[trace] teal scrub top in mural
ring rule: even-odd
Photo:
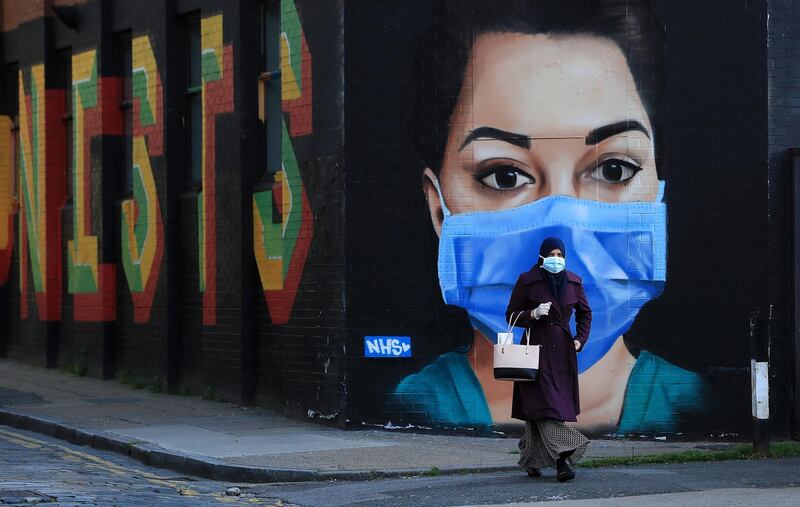
[[[646,351],[641,351],[628,381],[622,412],[617,432],[622,434],[635,431],[652,432],[670,432],[675,430],[680,413],[691,411],[702,404],[704,388],[702,379],[696,374],[678,367]],[[491,414],[480,384],[471,367],[465,354],[457,352],[450,352],[441,356],[433,363],[402,380],[394,392],[406,411],[427,412],[431,422],[458,426],[487,427],[492,424]]]
[[[705,391],[705,382],[696,374],[678,367],[646,351],[641,351],[628,382],[617,432],[621,434],[637,431],[648,432],[672,432],[677,430],[680,414],[694,412],[704,403]]]
[[[451,352],[442,355],[433,363],[425,367],[418,373],[410,375],[401,381],[394,393],[399,396],[404,409],[416,412],[427,412],[428,416],[433,422],[458,426],[483,427],[492,425],[490,412],[481,386],[465,354],[457,352]]]

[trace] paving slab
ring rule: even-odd
[[[111,430],[110,432],[154,444],[164,449],[181,451],[218,458],[246,457],[254,455],[254,451],[269,455],[315,451],[336,451],[355,449],[361,447],[383,447],[389,444],[370,439],[360,440],[338,438],[303,432],[294,432],[279,434],[264,434],[244,436],[230,434],[225,431],[211,430],[187,424],[166,426],[160,425],[135,428]]]

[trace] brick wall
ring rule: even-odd
[[[731,432],[744,435],[750,432],[750,404],[748,314],[754,310],[766,311],[771,295],[761,281],[768,274],[765,266],[752,263],[748,245],[763,244],[768,216],[766,212],[768,189],[763,173],[766,156],[766,93],[765,4],[739,2],[723,6],[704,5],[704,19],[688,15],[688,4],[663,3],[660,8],[666,27],[666,105],[664,128],[667,146],[665,172],[669,210],[668,276],[665,293],[646,308],[631,332],[631,342],[701,375],[709,388],[705,403],[695,408],[685,427],[690,432],[694,426],[722,433]],[[708,19],[720,20],[718,26],[705,23]]]
[[[16,29],[20,25],[41,17],[46,13],[51,14],[53,6],[70,6],[84,4],[89,0],[4,0],[0,6],[0,18],[2,21],[2,31],[6,32]]]
[[[419,38],[435,20],[441,0],[381,4],[357,1],[159,0],[90,2],[2,2],[2,62],[22,69],[24,94],[32,97],[32,68],[44,63],[48,175],[50,243],[46,245],[48,291],[38,289],[28,241],[19,242],[24,213],[14,212],[10,278],[0,288],[0,356],[99,377],[115,377],[171,391],[276,407],[286,413],[340,426],[383,425],[486,429],[486,420],[477,417],[485,391],[458,391],[476,384],[477,336],[465,309],[443,303],[437,263],[439,241],[422,185],[424,162],[408,127],[416,93],[441,84],[413,73]],[[656,0],[652,6],[664,54],[661,99],[650,112],[657,124],[658,174],[666,183],[668,255],[665,290],[641,310],[622,342],[632,356],[620,368],[639,372],[621,391],[640,401],[655,393],[665,405],[622,432],[746,436],[750,426],[748,313],[773,308],[773,386],[790,381],[794,357],[789,330],[787,148],[794,146],[794,4],[780,1],[682,2]],[[281,64],[282,166],[267,167],[264,115],[259,109],[259,79],[266,67],[261,52],[261,7],[279,4],[285,47]],[[199,21],[202,58],[203,166],[199,184],[188,179],[187,22]],[[72,122],[84,121],[82,174],[66,159],[62,102],[75,83],[64,83],[58,69],[64,55],[82,56],[96,50],[96,88],[89,68],[71,59],[85,115],[79,118],[74,100]],[[409,336],[413,354],[405,359],[365,359],[364,336]],[[780,390],[773,398],[776,435],[788,432],[794,395]],[[47,16],[53,5],[75,5],[82,27],[78,32]],[[132,191],[122,191],[126,148],[137,161]],[[126,127],[122,96],[125,74],[132,74],[131,124]],[[119,33],[131,33],[132,68],[122,68]],[[471,55],[467,48],[428,64],[446,70]],[[5,89],[0,114],[17,117],[21,101]],[[433,364],[428,381],[401,392],[397,386]],[[430,118],[424,128],[432,137],[450,132],[448,122]],[[498,401],[493,422],[498,429],[519,429],[497,413],[510,407]],[[460,2],[459,13],[468,19],[478,2]],[[770,251],[769,266],[759,262],[763,249]],[[4,88],[18,88],[15,79],[4,79]],[[630,62],[638,46],[623,48]]]
[[[258,89],[262,68],[260,19],[263,2],[199,0],[147,2],[55,2],[74,6],[81,28],[78,32],[42,14],[50,14],[50,2],[3,3],[3,62],[18,62],[30,96],[30,67],[44,63],[46,89],[57,97],[73,91],[74,154],[68,159],[62,136],[64,108],[57,99],[47,101],[54,117],[48,117],[48,162],[63,165],[51,170],[70,184],[57,208],[60,241],[48,251],[64,290],[46,300],[34,284],[31,255],[17,244],[12,256],[12,276],[3,285],[2,356],[99,377],[113,377],[160,389],[248,403],[274,404],[290,413],[336,421],[344,405],[344,223],[342,135],[342,5],[288,0],[280,2],[281,26],[288,48],[282,65],[284,124],[282,171],[267,171]],[[190,23],[195,21],[201,43],[201,181],[188,180],[187,54]],[[1,113],[15,116],[18,103],[11,93],[4,93]],[[131,188],[124,188],[125,153],[134,160]],[[64,61],[71,61],[73,86],[58,70]],[[125,75],[130,77],[131,103],[124,105]],[[123,45],[130,44],[130,68],[124,68]],[[20,230],[20,213],[14,214],[14,235]],[[17,89],[16,75],[3,86]]]
[[[3,31],[9,31],[15,29],[21,24],[33,20],[42,16],[44,13],[45,0],[36,0],[28,2],[22,2],[11,0],[7,0],[2,3],[2,25]]]
[[[408,48],[414,38],[431,20],[431,5],[429,1],[406,2],[402,9],[388,5],[377,6],[348,1],[346,8],[346,75],[347,223],[348,378],[348,418],[357,423],[379,424],[412,422],[431,425],[421,410],[403,412],[388,399],[396,384],[410,372],[419,370],[440,355],[472,339],[463,311],[442,304],[436,269],[437,239],[432,228],[421,184],[420,159],[407,137],[406,120],[408,110],[411,57]],[[413,356],[407,359],[367,359],[363,358],[364,336],[411,336]]]
[[[800,39],[796,28],[800,15],[800,10],[795,3],[786,1],[769,1],[768,51],[769,112],[768,165],[769,202],[767,207],[769,223],[767,244],[773,267],[769,279],[770,303],[774,304],[775,324],[772,331],[771,378],[777,383],[784,379],[795,381],[788,389],[771,390],[771,416],[782,428],[791,424],[795,436],[798,430],[796,399],[798,374],[796,358],[796,337],[792,330],[794,326],[792,286],[796,268],[792,268],[792,247],[791,226],[798,219],[790,214],[796,205],[792,203],[790,174],[792,165],[790,149],[800,146],[800,138],[796,127],[799,117],[796,107],[800,102],[800,97],[795,84],[798,78],[797,65],[800,54]]]
[[[658,153],[658,172],[666,184],[668,254],[665,292],[643,308],[623,340],[633,356],[655,358],[662,369],[647,379],[628,380],[625,394],[664,392],[668,408],[649,412],[640,427],[628,426],[629,431],[746,436],[750,430],[749,350],[747,316],[753,310],[775,309],[776,383],[788,380],[789,342],[785,332],[786,279],[783,180],[775,175],[786,167],[767,168],[768,153],[791,144],[789,101],[770,96],[768,111],[767,2],[653,2],[656,24],[663,29],[663,98],[656,108],[657,135],[665,149]],[[346,82],[348,343],[349,419],[374,424],[481,427],[475,419],[442,410],[441,406],[469,407],[463,396],[475,394],[450,385],[474,382],[471,370],[429,369],[428,385],[417,378],[412,391],[399,391],[398,383],[473,341],[471,328],[462,309],[442,304],[437,275],[437,242],[422,189],[422,154],[415,150],[405,123],[414,107],[414,89],[435,86],[435,80],[413,81],[414,43],[429,25],[439,2],[405,2],[402,9],[349,1],[346,10]],[[413,357],[405,359],[364,359],[364,336],[411,336]],[[785,58],[783,72],[769,66],[770,83],[774,86],[776,72],[788,90],[791,75],[787,48],[774,53]],[[780,394],[776,433],[789,431],[785,411],[791,399]],[[759,246],[771,245],[777,270],[755,261]],[[770,27],[785,26],[791,26],[792,15],[770,15]],[[786,28],[785,36],[772,35],[770,44],[785,48],[793,32]],[[482,2],[463,2],[458,10],[467,18]],[[446,68],[455,60],[444,58],[424,63]],[[428,131],[447,129],[447,125],[435,123]],[[461,356],[474,361],[475,348]],[[486,261],[481,252],[475,252],[476,262]],[[614,424],[602,427],[605,432],[614,432]],[[773,133],[786,133],[779,143]],[[635,360],[626,366],[641,369]]]
[[[282,212],[286,212],[286,191],[290,192],[295,210],[300,200],[309,207],[289,221],[289,231],[295,219],[299,230],[292,250],[290,235],[286,234],[282,262],[289,262],[289,276],[283,279],[282,287],[266,290],[255,278],[257,295],[254,310],[258,348],[258,397],[268,403],[281,405],[289,412],[326,422],[331,421],[344,424],[343,412],[346,392],[344,363],[346,355],[344,340],[345,290],[345,169],[342,151],[343,91],[342,2],[321,3],[295,1],[293,13],[289,2],[282,2],[282,18],[288,20],[296,15],[302,25],[288,31],[292,51],[302,50],[299,66],[303,75],[295,75],[300,94],[288,100],[284,90],[284,109],[291,145],[284,144],[284,166],[286,175],[292,177],[293,157],[299,171],[287,190],[262,179],[262,184],[283,191]],[[287,322],[282,307],[292,305],[291,319]],[[293,283],[294,270],[302,272]],[[284,67],[283,79],[289,78]],[[302,188],[295,179],[300,176]]]

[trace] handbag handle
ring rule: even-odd
[[[524,311],[520,311],[517,315],[517,317],[513,319],[513,320],[509,325],[507,331],[509,333],[513,331],[513,328],[521,315],[525,312]]]
[[[523,310],[522,312],[521,310],[509,325],[507,332],[509,333],[513,332],[513,328],[519,318],[525,311]],[[530,346],[530,328],[528,327],[525,332],[526,338],[526,346]]]

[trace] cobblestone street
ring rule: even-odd
[[[169,472],[150,468],[118,455],[71,445],[49,438],[0,425],[0,505],[54,504],[61,506],[149,506],[153,505],[164,506],[238,504],[257,505],[285,505],[276,499],[257,498],[245,491],[239,496],[225,494],[226,490],[234,485],[202,480],[197,480]]]

